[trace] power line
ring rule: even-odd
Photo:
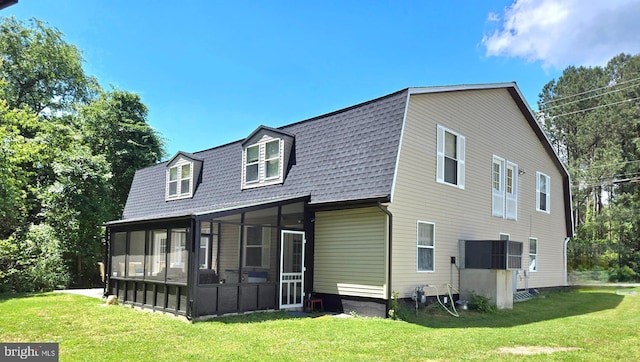
[[[602,87],[589,90],[563,97],[555,98],[545,102],[541,102],[544,104],[552,103],[582,95],[600,90],[615,87],[624,84],[640,80],[640,77],[632,79],[626,81],[620,82],[614,84],[610,84]]]
[[[640,83],[636,84],[635,84],[622,88],[616,89],[606,92],[599,94],[594,95],[565,103],[558,105],[547,107],[545,105],[544,109],[545,111],[551,109],[557,108],[583,101],[603,96],[609,94],[618,92],[631,88],[640,86]]]
[[[630,161],[620,162],[607,164],[591,166],[584,169],[589,169],[605,167],[612,166],[620,165],[620,166],[632,163],[636,163],[640,162],[640,160],[634,160]]]
[[[562,114],[550,116],[552,118],[565,116],[579,113],[592,110],[614,105],[621,104],[627,102],[629,102],[640,99],[640,97],[635,97],[637,98],[633,98],[616,102],[592,107],[590,108],[583,109]]]

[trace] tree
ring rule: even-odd
[[[4,96],[10,108],[20,108],[26,106],[38,114],[43,114],[47,109],[52,112],[68,110],[77,102],[86,102],[91,98],[92,88],[97,87],[95,79],[87,77],[82,68],[83,59],[79,50],[73,45],[67,43],[63,40],[61,31],[48,27],[41,21],[34,19],[29,20],[26,25],[12,17],[0,19],[0,52],[2,61],[0,65],[0,74],[5,82],[4,89]]]
[[[574,267],[597,264],[604,267],[627,265],[637,270],[640,265],[640,217],[636,216],[640,210],[640,185],[629,182],[640,177],[640,55],[633,56],[622,54],[615,57],[604,67],[568,67],[559,78],[548,83],[542,90],[539,100],[539,119],[556,150],[565,163],[571,175],[577,237],[573,243],[582,254],[593,253],[589,257],[577,255]],[[593,242],[603,244],[604,248],[593,248]],[[596,255],[595,251],[600,249],[605,251]]]
[[[16,232],[24,225],[28,208],[27,191],[29,184],[29,171],[22,166],[33,161],[33,157],[39,153],[41,147],[30,140],[25,138],[20,134],[19,127],[33,129],[37,128],[36,117],[27,111],[10,109],[4,101],[0,99],[0,171],[0,219],[0,239],[4,239]]]
[[[104,92],[94,101],[87,105],[80,108],[80,112],[88,142],[94,154],[103,154],[110,167],[111,174],[109,196],[112,201],[109,216],[113,218],[119,218],[124,207],[131,183],[136,170],[160,161],[164,155],[163,142],[159,135],[147,122],[148,111],[138,95],[120,90],[114,90],[110,92]]]
[[[82,57],[76,47],[64,41],[60,32],[35,19],[23,23],[12,18],[0,20],[0,150],[0,246],[0,290],[39,290],[62,286],[93,286],[98,279],[97,261],[103,258],[103,223],[119,217],[135,170],[158,162],[164,153],[161,137],[147,124],[147,109],[137,95],[123,91],[103,92],[93,78],[86,76],[82,68]]]

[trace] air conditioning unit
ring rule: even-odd
[[[485,269],[514,270],[521,269],[522,265],[522,261],[523,243],[511,240],[459,240],[459,267],[462,269]]]

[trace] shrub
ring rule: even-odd
[[[52,228],[47,225],[31,226],[27,234],[23,237],[12,236],[5,240],[0,240],[0,292],[19,292],[48,291],[58,288],[63,288],[68,285],[70,278],[69,272],[63,260],[60,242],[54,236]]]
[[[615,266],[609,269],[609,281],[614,282],[623,282],[632,281],[636,279],[637,273],[632,269],[628,266],[618,267],[620,266]]]
[[[497,310],[497,306],[494,304],[487,298],[481,295],[479,295],[472,291],[470,299],[471,306],[478,311],[484,313],[495,313]]]

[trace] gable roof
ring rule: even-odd
[[[294,135],[288,132],[278,129],[262,125],[261,125],[242,141],[242,146],[244,146],[249,142],[250,142],[253,137],[262,131],[268,131],[281,135],[288,137],[294,137]]]
[[[166,162],[139,170],[135,174],[122,217],[123,221],[141,220],[182,216],[273,200],[288,198],[310,197],[310,204],[367,199],[388,199],[392,185],[407,96],[407,89],[389,95],[334,112],[279,128],[275,131],[295,137],[295,145],[288,172],[283,184],[241,190],[241,184],[243,140],[192,154],[193,158],[203,160],[201,181],[197,186],[192,198],[165,202]]]

